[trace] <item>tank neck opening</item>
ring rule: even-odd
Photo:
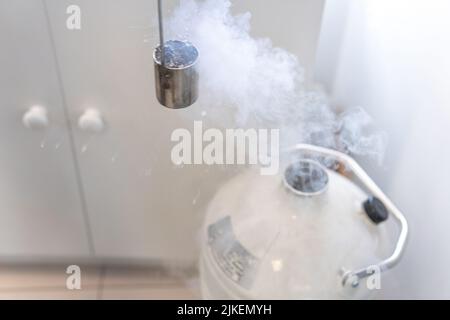
[[[324,167],[316,161],[308,159],[301,159],[292,163],[285,169],[283,178],[286,188],[291,192],[299,196],[315,196],[323,193],[327,188],[329,180],[328,173]]]

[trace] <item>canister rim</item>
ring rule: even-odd
[[[199,51],[198,50],[192,43],[188,41],[178,40],[169,40],[165,42],[165,44],[169,42],[180,42],[185,44],[188,46],[192,47],[195,51],[195,58],[192,63],[178,67],[172,67],[165,65],[163,66],[160,60],[157,59],[156,54],[161,45],[158,45],[153,51],[153,57],[154,63],[155,63],[159,66],[163,67],[169,70],[182,70],[190,68],[196,64],[198,60],[199,55]]]

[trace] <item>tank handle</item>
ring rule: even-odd
[[[384,204],[390,213],[394,216],[400,227],[400,233],[393,253],[386,259],[376,264],[354,270],[347,270],[343,269],[341,273],[343,286],[350,286],[354,288],[358,287],[361,279],[371,276],[377,269],[381,272],[387,271],[397,265],[401,258],[404,252],[408,236],[408,224],[406,219],[400,211],[359,165],[353,158],[341,152],[334,150],[313,145],[305,144],[298,144],[287,149],[289,153],[299,151],[307,153],[313,153],[317,155],[328,156],[332,157],[340,162],[345,164],[352,170],[355,175],[365,186],[368,190]]]

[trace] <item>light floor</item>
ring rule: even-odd
[[[169,272],[154,268],[116,267],[81,267],[81,290],[69,290],[66,286],[67,277],[66,270],[67,266],[0,266],[0,299],[122,299],[200,299],[197,277],[180,272]]]

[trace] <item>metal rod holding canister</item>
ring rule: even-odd
[[[164,42],[165,44],[164,37],[164,30],[163,21],[162,4],[162,0],[158,0],[158,17],[159,37],[160,42],[161,58],[161,65],[163,65],[164,67],[165,61],[165,53]]]

